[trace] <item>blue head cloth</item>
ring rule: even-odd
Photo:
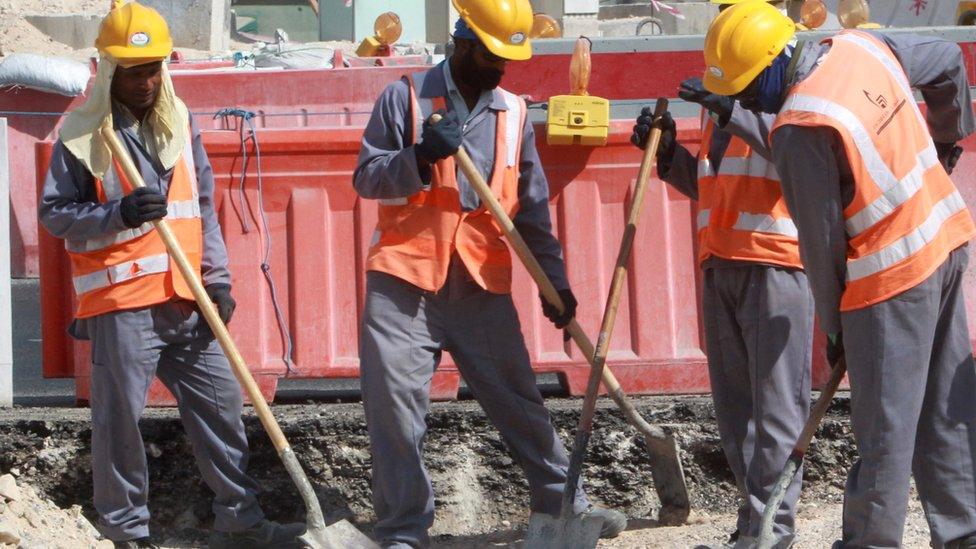
[[[792,55],[792,47],[787,47],[774,59],[772,64],[761,74],[759,85],[759,95],[758,99],[763,112],[774,114],[778,113],[783,103],[783,94],[786,84],[786,74]]]
[[[462,18],[459,18],[456,23],[453,35],[456,38],[461,39],[478,40],[477,36],[471,28],[466,23]]]

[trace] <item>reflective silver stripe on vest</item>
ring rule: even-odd
[[[754,154],[746,158],[738,157],[727,157],[723,158],[719,168],[718,175],[741,176],[763,178],[775,181],[779,181],[779,177],[772,163],[769,162],[757,154]]]
[[[519,98],[510,92],[498,88],[502,95],[507,106],[505,143],[506,149],[506,167],[515,167],[518,150],[518,146],[522,132],[521,123],[521,102]]]
[[[934,205],[929,215],[921,224],[908,234],[886,246],[876,252],[847,262],[847,281],[853,281],[873,275],[887,269],[919,252],[936,237],[946,221],[955,214],[965,209],[966,204],[957,190]]]
[[[379,204],[383,206],[405,206],[408,202],[408,198],[402,197],[403,198],[385,199],[378,199]]]
[[[719,166],[718,174],[713,173],[713,166],[709,158],[704,158],[698,161],[698,178],[723,175],[732,176],[741,176],[763,178],[779,182],[779,177],[773,164],[757,154],[753,154],[748,157],[724,157]]]
[[[709,223],[710,217],[710,209],[699,210],[697,217],[696,226],[699,231],[707,227]]]
[[[886,217],[899,206],[911,198],[924,185],[924,172],[939,161],[930,139],[929,146],[919,153],[915,165],[904,178],[898,179],[883,159],[871,139],[868,131],[854,113],[837,103],[821,98],[799,94],[789,97],[782,111],[799,111],[819,114],[832,118],[848,131],[871,178],[883,194],[862,210],[846,221],[847,232],[852,237],[858,235]]]
[[[161,273],[169,271],[169,259],[168,254],[164,253],[121,263],[95,272],[73,277],[73,284],[77,295],[79,295],[143,276]]]
[[[65,246],[66,250],[72,253],[81,253],[97,251],[108,247],[140,237],[154,229],[151,223],[145,223],[137,227],[124,230],[106,236],[85,240],[65,240]]]
[[[698,165],[698,171],[697,175],[699,179],[715,175],[712,170],[712,166],[711,162],[708,158],[704,158],[699,160]]]
[[[787,218],[777,218],[764,214],[752,214],[744,212],[740,212],[737,220],[733,228],[737,230],[762,233],[774,234],[796,239],[797,237],[797,228],[791,219]]]

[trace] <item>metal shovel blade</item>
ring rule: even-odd
[[[530,518],[523,545],[524,549],[592,549],[596,547],[603,524],[603,519],[584,514],[579,514],[568,517],[556,516],[540,513],[533,513]]]
[[[379,549],[378,545],[354,526],[348,520],[341,520],[325,528],[309,528],[299,539],[308,547],[312,549]]]

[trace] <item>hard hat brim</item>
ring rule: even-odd
[[[172,43],[158,45],[141,48],[134,48],[126,46],[109,46],[104,48],[103,52],[119,62],[144,59],[148,62],[155,60],[167,59],[171,54],[173,50]]]
[[[472,28],[479,39],[490,52],[499,57],[513,61],[522,61],[530,59],[532,55],[531,39],[527,34],[521,44],[516,44],[506,43],[484,32],[477,28]]]

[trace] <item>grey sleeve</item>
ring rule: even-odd
[[[658,164],[658,174],[661,179],[692,200],[698,200],[698,159],[680,144],[676,144],[672,159],[664,165]]]
[[[519,193],[519,209],[513,220],[514,225],[557,290],[561,290],[570,288],[560,244],[552,233],[549,205],[549,188],[535,144],[535,133],[531,122],[526,122],[523,132],[523,139],[520,164]]]
[[[776,116],[768,113],[755,113],[745,109],[736,101],[731,115],[728,122],[721,129],[744,140],[754,151],[767,160],[772,161],[772,152],[769,146],[769,131],[775,120]]]
[[[101,204],[97,198],[93,176],[66,148],[60,140],[54,146],[50,164],[40,196],[38,207],[38,214],[41,223],[54,237],[73,240],[87,240],[127,229],[121,217],[120,199]]]
[[[228,269],[228,258],[225,244],[214,206],[214,198],[215,186],[212,168],[203,146],[199,130],[191,116],[190,122],[192,131],[192,147],[198,185],[200,210],[202,220],[203,238],[203,247],[201,265],[202,281],[205,286],[217,283],[231,285],[231,275]]]
[[[354,187],[359,196],[369,199],[390,199],[407,197],[419,191],[425,182],[429,182],[429,173],[422,176],[419,171],[414,146],[404,146],[409,130],[411,112],[408,85],[400,79],[386,88],[375,103],[371,117],[365,129],[353,182]]]
[[[814,295],[817,314],[823,331],[829,334],[841,331],[840,312],[840,301],[845,288],[847,239],[843,212],[844,208],[839,163],[838,152],[842,147],[835,131],[828,128],[812,128],[787,125],[777,130],[774,139],[773,160],[780,176],[785,201],[798,230],[801,257]],[[798,156],[795,151],[804,151]]]
[[[875,34],[882,38],[899,60],[907,75],[911,86],[919,90],[926,103],[928,128],[935,142],[950,143],[958,141],[973,133],[976,126],[967,74],[961,50],[956,43],[935,37],[912,34]]]

